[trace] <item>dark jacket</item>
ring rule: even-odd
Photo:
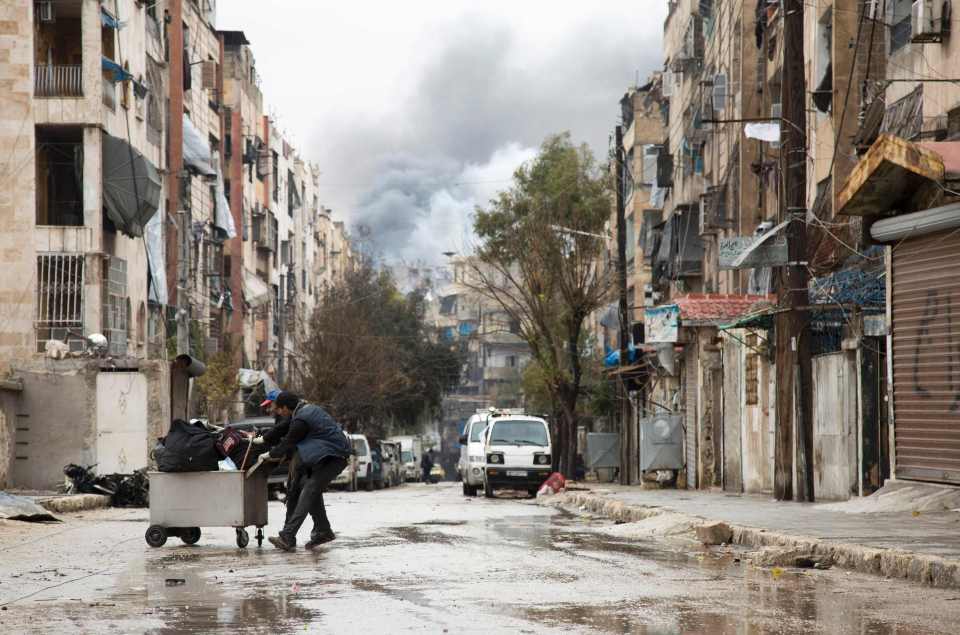
[[[327,412],[318,406],[301,402],[291,418],[287,434],[270,452],[271,456],[277,458],[288,456],[296,450],[303,466],[310,467],[331,456],[345,459],[350,456],[352,448],[349,440],[341,428]]]
[[[421,469],[427,470],[431,470],[434,466],[434,462],[431,456],[427,453],[423,453],[420,464]]]
[[[276,415],[274,426],[269,430],[263,433],[263,437],[267,446],[272,447],[280,443],[289,432],[290,424],[290,418]]]

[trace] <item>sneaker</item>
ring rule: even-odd
[[[303,546],[308,550],[313,550],[321,545],[332,541],[336,538],[335,534],[331,530],[315,539],[313,538]]]
[[[275,547],[284,551],[290,552],[295,550],[295,545],[292,545],[287,542],[280,536],[272,536],[268,537],[268,541],[275,546]]]

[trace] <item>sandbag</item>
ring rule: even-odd
[[[160,442],[153,452],[159,470],[165,472],[216,471],[221,458],[216,448],[217,436],[202,427],[190,424],[182,419],[173,420],[169,433]]]

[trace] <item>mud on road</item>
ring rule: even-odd
[[[373,493],[331,493],[327,498],[337,540],[316,553],[236,548],[232,529],[206,529],[197,545],[188,547],[175,538],[157,550],[144,544],[147,511],[106,509],[70,517],[60,525],[1,524],[0,532],[0,632],[183,633],[405,632],[487,633],[492,632],[727,633],[960,633],[959,594],[833,570],[825,571],[755,568],[731,551],[711,551],[624,537],[621,527],[512,499],[463,499],[458,485],[414,485]],[[283,516],[282,505],[271,502],[272,534]]]

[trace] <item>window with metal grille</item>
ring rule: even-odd
[[[35,322],[37,338],[37,351],[44,352],[47,341],[52,339],[70,342],[71,348],[82,349],[84,336],[83,325],[84,256],[72,254],[39,254],[37,258],[37,289]]]
[[[905,46],[910,42],[912,27],[911,14],[912,4],[911,0],[894,0],[888,4],[890,15],[888,22],[890,26],[890,53],[894,53]]]
[[[130,304],[127,292],[127,262],[123,259],[111,256],[104,264],[104,271],[103,334],[107,337],[110,354],[116,356],[125,356],[127,352],[127,342],[129,330],[130,310]]]

